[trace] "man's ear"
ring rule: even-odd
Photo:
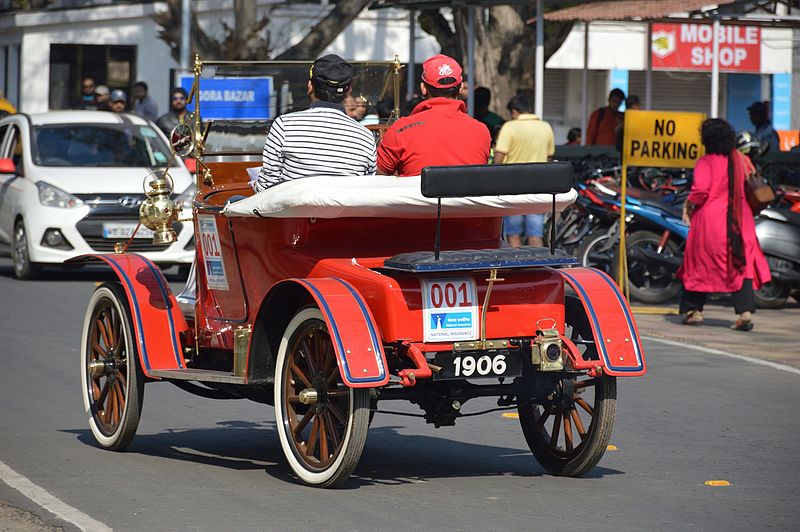
[[[428,96],[428,92],[426,87],[424,83],[421,82],[420,85],[420,93],[423,98],[427,97]]]
[[[307,95],[310,96],[314,94],[314,90],[313,85],[311,80],[309,80],[307,84]]]

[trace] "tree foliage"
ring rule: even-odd
[[[468,9],[476,9],[475,26],[475,72],[470,74],[470,81],[476,85],[491,88],[493,95],[493,106],[496,111],[505,110],[505,103],[520,89],[532,92],[534,83],[535,24],[526,23],[535,16],[535,1],[523,5],[494,5],[490,7],[463,7],[445,8],[421,11],[417,19],[422,29],[436,38],[444,53],[452,56],[466,66],[467,54],[467,39]],[[546,22],[545,27],[544,51],[545,61],[563,44],[572,27],[572,23]],[[452,17],[448,18],[445,10],[452,12]]]
[[[220,40],[208,35],[198,23],[196,14],[192,12],[191,23],[192,54],[198,53],[206,60],[256,60],[273,59],[273,48],[268,29],[271,11],[265,16],[258,18],[256,0],[234,0],[234,23],[233,28],[223,22],[224,37]],[[321,18],[299,42],[282,52],[274,59],[285,60],[306,60],[316,58],[361,12],[372,4],[375,0],[338,0],[326,15]],[[167,10],[154,15],[154,19],[160,27],[159,37],[170,46],[174,59],[179,60],[181,41],[182,0],[166,0]]]

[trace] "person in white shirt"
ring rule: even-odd
[[[342,101],[351,93],[353,66],[338,56],[330,54],[316,60],[310,70],[307,92],[312,102],[309,109],[279,116],[273,122],[267,136],[262,156],[263,165],[256,180],[252,184],[255,191],[259,192],[282,182],[315,175],[371,175],[376,173],[376,144],[372,133],[346,114]]]

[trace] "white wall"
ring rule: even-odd
[[[169,47],[158,36],[158,28],[151,18],[154,12],[165,9],[164,4],[154,4],[127,4],[81,9],[10,14],[0,17],[0,46],[15,43],[21,45],[22,58],[20,111],[30,113],[47,111],[49,95],[49,60],[51,44],[133,45],[137,47],[136,81],[143,80],[148,83],[151,96],[156,100],[160,113],[168,109],[169,70],[178,66],[171,56]],[[337,53],[350,60],[393,60],[396,53],[404,63],[409,55],[407,12],[400,10],[365,11],[328,48],[325,53]],[[299,41],[330,7],[312,4],[285,5],[271,9],[273,0],[259,2],[260,16],[269,14],[271,21],[268,27],[274,56]],[[205,31],[217,36],[223,35],[223,23],[233,25],[232,0],[216,1],[205,0],[193,2],[199,22]],[[436,41],[417,27],[416,58],[420,61],[440,51]]]

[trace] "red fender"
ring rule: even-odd
[[[93,262],[103,262],[109,265],[119,278],[127,296],[133,320],[135,340],[142,369],[146,376],[151,377],[150,370],[176,370],[186,368],[182,352],[180,334],[189,331],[188,325],[168,284],[161,271],[154,263],[142,256],[134,253],[127,254],[100,254],[84,255],[68,259],[66,263]]]
[[[292,282],[303,286],[314,299],[321,311],[332,338],[337,361],[342,379],[347,386],[355,388],[367,388],[385,386],[389,380],[388,365],[378,329],[371,311],[362,297],[354,287],[345,281],[337,278],[315,278],[311,279],[290,279],[283,282]]]
[[[575,291],[582,303],[590,324],[604,367],[604,373],[614,376],[640,376],[646,374],[646,365],[637,327],[627,302],[614,281],[602,271],[592,268],[572,268],[559,270],[565,280]]]

